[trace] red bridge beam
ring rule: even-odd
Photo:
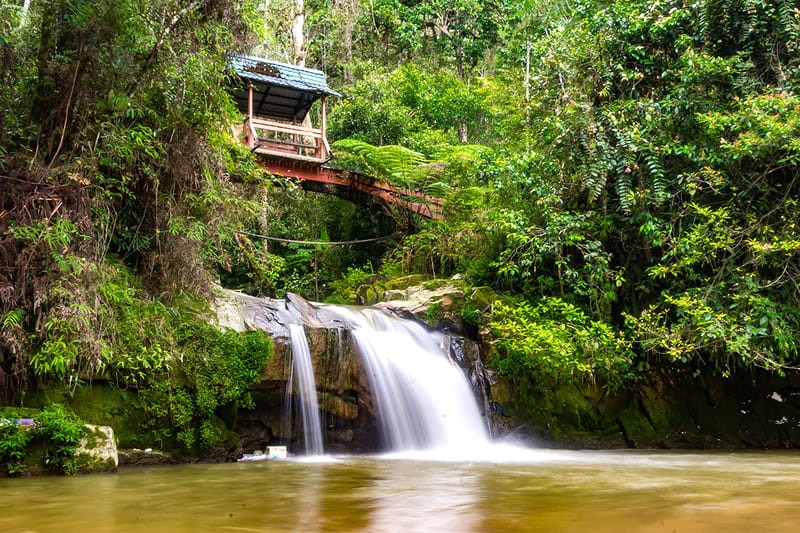
[[[305,164],[283,159],[262,157],[260,164],[264,169],[273,174],[321,184],[325,184],[354,190],[363,193],[409,210],[424,217],[437,220],[443,219],[443,210],[444,200],[416,191],[383,183],[363,174],[317,165]]]

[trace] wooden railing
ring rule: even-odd
[[[323,130],[315,128],[246,116],[243,126],[244,143],[253,151],[263,154],[302,160],[312,162],[325,162],[330,158],[331,150]]]

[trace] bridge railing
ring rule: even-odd
[[[245,117],[243,127],[244,142],[251,150],[262,154],[314,162],[325,162],[331,157],[331,150],[323,130],[321,129],[253,117]]]

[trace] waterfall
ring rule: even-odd
[[[288,324],[290,335],[293,363],[290,378],[287,384],[287,397],[292,397],[293,380],[296,383],[300,417],[302,423],[306,455],[322,455],[323,449],[322,432],[318,406],[318,401],[314,373],[308,344],[303,326],[298,324]]]
[[[463,371],[448,358],[444,335],[436,332],[429,332],[416,322],[400,319],[376,309],[357,310],[338,306],[321,306],[320,315],[327,314],[348,326],[363,362],[378,410],[383,439],[388,450],[395,452],[430,450],[454,450],[477,449],[488,445],[488,431],[479,411],[475,397]]]

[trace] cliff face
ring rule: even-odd
[[[492,346],[486,345],[479,351],[477,343],[458,335],[447,336],[451,358],[465,371],[483,415],[490,420],[494,437],[511,437],[558,447],[593,448],[682,448],[686,449],[793,448],[800,446],[800,381],[795,374],[784,378],[764,373],[713,379],[678,373],[651,376],[618,391],[605,391],[597,384],[553,386],[531,397],[483,367],[484,357],[491,357]],[[326,453],[358,453],[379,451],[382,446],[377,408],[365,369],[346,325],[326,318],[326,313],[292,294],[285,300],[265,300],[230,292],[216,303],[220,324],[240,330],[262,329],[270,332],[275,342],[275,353],[253,391],[256,407],[253,411],[239,410],[233,428],[242,436],[245,451],[280,443],[301,450],[304,438],[298,424],[286,424],[287,419],[296,419],[296,413],[286,413],[286,390],[292,363],[288,324],[302,324],[307,337],[315,378]],[[401,305],[395,311],[409,316],[408,310]],[[394,301],[381,306],[392,308]]]
[[[326,452],[354,453],[376,451],[380,446],[377,412],[363,366],[350,338],[350,331],[337,324],[324,323],[313,306],[301,298],[291,295],[285,300],[272,300],[249,297],[240,293],[228,292],[216,302],[216,310],[220,324],[239,330],[261,329],[270,332],[274,341],[274,355],[266,366],[261,379],[252,392],[256,407],[253,411],[240,410],[237,414],[236,429],[243,437],[244,450],[262,448],[268,444],[286,444],[293,448],[302,448],[303,431],[291,421],[296,419],[297,413],[287,412],[286,389],[291,376],[292,358],[288,324],[302,324],[306,333],[315,379]]]
[[[253,411],[238,410],[234,428],[243,438],[244,450],[263,448],[266,444],[286,444],[293,450],[303,449],[302,424],[296,423],[298,413],[287,410],[288,405],[298,406],[297,397],[287,398],[286,391],[292,372],[292,359],[289,324],[301,324],[306,334],[318,398],[318,406],[323,428],[324,449],[328,453],[364,453],[382,450],[381,433],[375,396],[361,358],[355,347],[349,327],[326,312],[324,307],[317,307],[292,294],[284,300],[259,299],[228,291],[217,300],[215,308],[219,324],[241,331],[256,329],[268,331],[274,340],[274,355],[264,369],[260,382],[251,391],[257,407]],[[444,339],[453,361],[464,370],[464,375],[470,383],[482,413],[486,415],[489,411],[487,381],[476,343],[461,336],[447,335]]]

